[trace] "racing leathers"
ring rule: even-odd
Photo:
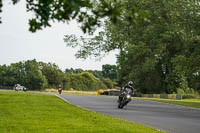
[[[127,90],[128,89],[132,90],[131,91],[131,96],[133,96],[134,92],[133,91],[133,87],[129,85],[127,85],[123,87],[120,91],[120,93],[118,102],[122,100],[123,96],[123,92]]]

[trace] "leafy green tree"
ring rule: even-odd
[[[24,66],[24,62],[21,62],[21,61],[17,63],[12,63],[10,66],[10,70],[12,73],[12,74],[16,80],[16,83],[14,84],[19,83],[25,85],[25,79],[26,71]]]
[[[17,79],[16,79],[14,74],[10,66],[3,65],[1,66],[0,67],[0,86],[12,86],[17,83]]]
[[[112,65],[106,64],[107,65],[102,65],[102,71],[103,77],[112,79],[113,80],[117,79],[117,69],[116,65]]]
[[[79,23],[83,23],[81,27],[84,32],[89,32],[93,30],[96,26],[100,26],[101,22],[101,18],[108,17],[112,22],[116,22],[121,12],[121,0],[68,0],[26,0],[26,7],[28,12],[32,12],[35,16],[31,19],[29,21],[30,28],[29,30],[33,32],[40,30],[43,28],[51,26],[51,22],[56,22],[54,21],[63,22],[67,22],[73,19],[76,19]],[[13,4],[17,4],[20,0],[10,0]],[[0,0],[0,12],[2,12],[1,8],[2,8],[3,4],[2,0]]]
[[[61,83],[62,85],[62,81],[64,77],[64,75],[60,68],[54,63],[47,63],[39,62],[40,68],[40,69],[42,72],[42,73],[46,78],[48,82],[48,87],[52,87],[57,88]]]
[[[69,69],[65,69],[65,73],[70,73],[68,74],[76,73],[80,73],[84,71],[85,70],[80,69],[82,68],[75,69],[71,68]]]
[[[155,1],[152,0],[148,1],[138,1],[138,6],[142,9],[146,9],[150,15],[149,19],[151,23],[147,22],[129,26],[130,29],[134,29],[129,31],[132,35],[127,35],[128,41],[126,48],[126,55],[120,60],[124,60],[131,68],[127,67],[121,68],[129,70],[128,78],[132,78],[137,81],[136,84],[140,89],[145,90],[142,92],[160,92],[171,93],[176,92],[176,89],[179,88],[185,89],[191,86],[188,79],[193,75],[195,71],[199,70],[199,66],[197,64],[193,64],[192,62],[193,58],[198,60],[199,54],[196,53],[195,50],[199,51],[199,47],[195,44],[199,42],[198,35],[200,30],[195,28],[200,24],[195,20],[199,18],[199,11],[195,10],[199,8],[199,4],[193,1],[182,1],[178,0],[174,1]],[[156,87],[160,89],[159,91],[155,91]],[[125,32],[123,28],[121,32]],[[191,57],[194,53],[196,57],[193,56]],[[193,65],[193,67],[191,66],[191,62]],[[146,80],[150,78],[150,81]],[[190,49],[195,49],[193,51]],[[155,85],[150,85],[153,83]],[[138,81],[136,80],[141,79]]]
[[[65,74],[70,73],[68,74],[72,74],[74,71],[74,69],[73,68],[69,69],[65,69]]]
[[[89,39],[81,38],[79,39],[72,35],[64,37],[68,47],[69,46],[74,47],[79,46],[80,50],[77,52],[76,57],[81,58],[86,58],[91,55],[98,56],[105,52],[105,53],[116,49],[120,50],[118,57],[118,76],[120,84],[123,84],[129,80],[133,80],[138,91],[145,93],[170,93],[177,92],[177,87],[187,91],[187,87],[192,87],[194,83],[199,75],[200,66],[198,62],[200,62],[200,51],[200,41],[199,37],[200,31],[198,27],[200,27],[200,6],[198,1],[187,0],[189,1],[176,0],[172,1],[147,0],[126,0],[122,9],[121,16],[117,23],[113,23],[110,21],[105,21],[105,31],[101,32],[93,38]]]
[[[96,78],[102,79],[103,77],[102,71],[96,70],[87,70],[87,72],[89,72],[93,74]]]
[[[23,81],[24,79],[25,84],[24,85],[28,88],[34,90],[40,90],[46,88],[48,84],[46,77],[42,74],[42,72],[39,68],[39,63],[35,60],[27,60],[29,61],[25,61],[24,64],[25,75]]]

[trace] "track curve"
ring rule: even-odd
[[[70,95],[59,95],[61,98],[66,100],[70,103],[83,108],[86,109],[105,114],[117,117],[119,117],[126,120],[132,121],[146,125],[158,129],[166,131],[170,133],[199,133],[200,131],[200,109],[191,108],[163,103],[144,100],[133,100],[123,109],[118,109],[117,106],[117,98],[119,97],[96,96],[92,96]]]

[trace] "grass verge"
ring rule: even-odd
[[[185,99],[181,100],[167,99],[163,99],[149,98],[135,98],[138,99],[150,100],[153,101],[162,102],[166,103],[179,105],[184,106],[198,108],[200,108],[200,99]]]
[[[155,129],[150,128],[143,125],[123,120],[109,116],[89,111],[79,108],[67,103],[53,95],[45,95],[33,93],[29,93],[8,91],[0,91],[0,133],[162,133]]]

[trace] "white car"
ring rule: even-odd
[[[14,90],[19,91],[27,91],[26,87],[19,85],[21,84],[17,84],[14,86]]]

